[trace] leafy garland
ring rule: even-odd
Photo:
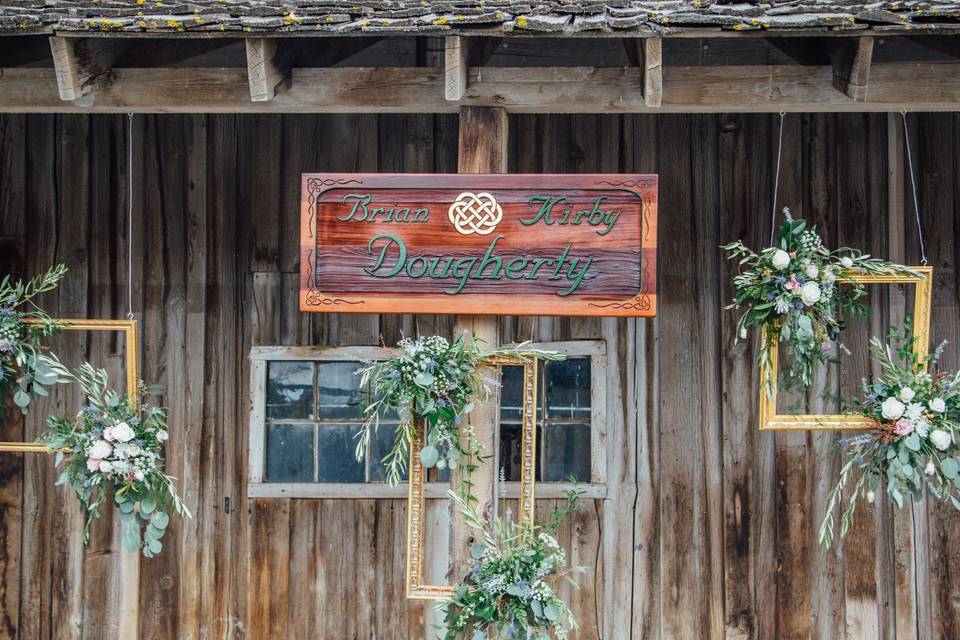
[[[31,402],[35,397],[48,395],[47,386],[64,382],[43,356],[42,340],[60,330],[58,326],[43,309],[36,305],[35,299],[38,295],[55,289],[68,270],[65,265],[61,264],[50,269],[45,273],[26,282],[20,280],[13,284],[8,274],[0,282],[0,396],[6,396],[12,389],[14,402],[23,414],[27,413]],[[38,322],[37,324],[27,324],[28,320]]]
[[[854,249],[842,248],[832,251],[824,247],[815,227],[807,227],[805,220],[792,218],[788,209],[784,209],[785,220],[779,228],[776,245],[756,253],[739,241],[720,246],[731,259],[739,259],[740,272],[733,280],[735,294],[733,302],[727,309],[745,307],[736,326],[736,339],[746,339],[748,327],[758,326],[766,329],[766,339],[760,346],[758,360],[767,373],[763,382],[768,397],[774,397],[771,376],[771,347],[781,341],[789,358],[780,380],[787,388],[798,383],[808,387],[811,383],[814,365],[829,362],[829,348],[852,317],[867,312],[867,307],[857,301],[867,293],[861,283],[847,282],[841,288],[837,282],[846,274],[917,274],[907,267],[873,258]]]
[[[872,503],[882,483],[890,500],[898,507],[902,507],[906,498],[920,501],[926,492],[943,501],[948,500],[960,510],[960,374],[930,373],[942,354],[943,345],[921,362],[912,351],[913,341],[908,325],[900,332],[894,327],[889,340],[899,344],[895,358],[890,348],[875,337],[871,341],[871,352],[881,371],[873,382],[864,381],[861,398],[852,405],[851,410],[875,419],[878,426],[869,433],[840,439],[840,445],[845,459],[838,482],[828,495],[827,511],[819,531],[819,541],[829,547],[834,539],[836,513],[841,506],[846,488],[853,484],[840,520],[840,538],[846,534],[852,522],[858,501],[864,496]]]
[[[381,420],[395,412],[400,421],[396,428],[392,445],[382,461],[386,467],[386,479],[392,485],[396,485],[405,471],[417,417],[427,423],[426,444],[420,451],[420,460],[425,468],[457,468],[464,456],[479,459],[483,453],[465,416],[472,412],[476,403],[486,401],[497,382],[482,372],[481,364],[487,358],[508,356],[527,361],[537,358],[552,360],[563,359],[561,354],[533,349],[528,342],[492,350],[483,350],[476,336],[469,340],[462,334],[451,343],[441,336],[406,338],[399,342],[400,352],[396,357],[367,364],[357,372],[361,377],[361,387],[369,387],[371,400],[365,409],[366,420],[357,436],[356,457],[359,462],[370,450],[372,436],[379,429]]]
[[[69,484],[82,504],[86,518],[83,536],[84,544],[89,540],[89,531],[93,520],[99,518],[102,505],[112,493],[122,523],[121,538],[124,548],[132,552],[139,550],[148,558],[162,551],[161,538],[166,530],[173,512],[186,517],[192,516],[177,493],[173,478],[163,472],[164,461],[161,450],[168,437],[165,408],[152,406],[144,402],[148,394],[142,383],[137,399],[119,395],[108,387],[107,373],[86,363],[72,373],[53,359],[49,361],[60,377],[77,380],[86,397],[87,405],[73,417],[51,417],[38,441],[56,452],[56,466],[64,468],[56,484]]]
[[[567,639],[569,633],[579,629],[576,619],[564,601],[557,596],[553,585],[561,579],[577,587],[572,575],[583,568],[566,569],[565,553],[554,536],[562,520],[578,507],[579,492],[570,490],[565,504],[553,512],[549,526],[540,526],[529,522],[517,523],[510,519],[509,511],[506,519],[497,518],[492,531],[484,517],[474,508],[470,508],[460,495],[450,492],[450,497],[458,505],[467,525],[481,533],[483,539],[472,549],[473,565],[450,598],[439,605],[444,615],[445,640],[493,640],[500,637],[528,640],[549,640],[551,632],[559,640]]]

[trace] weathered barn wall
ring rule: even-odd
[[[608,353],[608,432],[623,453],[608,461],[608,500],[589,505],[561,534],[576,563],[591,566],[580,592],[572,594],[585,638],[960,638],[960,516],[935,503],[896,515],[889,507],[863,511],[846,544],[828,552],[814,539],[837,460],[830,434],[756,432],[756,374],[750,342],[732,346],[734,314],[724,310],[732,265],[723,262],[716,245],[741,236],[761,245],[768,236],[776,134],[776,116],[524,116],[511,119],[511,171],[533,172],[639,171],[660,173],[660,312],[656,320],[502,319],[501,339],[605,339]],[[213,116],[139,116],[135,119],[134,310],[143,325],[143,376],[163,387],[170,414],[169,467],[197,518],[173,524],[162,556],[140,564],[141,638],[401,638],[425,636],[426,606],[403,600],[404,501],[246,499],[248,350],[256,344],[369,344],[407,332],[451,332],[450,317],[300,315],[296,306],[299,175],[301,171],[453,171],[456,167],[456,118],[447,116]],[[125,116],[0,116],[0,232],[5,262],[17,260],[20,240],[28,274],[65,260],[72,270],[47,309],[60,316],[122,317],[126,312]],[[55,487],[50,457],[0,453],[0,636],[30,639],[115,637],[119,581],[115,527],[99,525],[85,553],[79,544],[79,511],[64,489]],[[830,243],[860,246],[875,254],[916,262],[920,257],[904,174],[899,134],[885,115],[787,116],[780,202],[820,224]],[[960,368],[957,262],[960,252],[960,115],[916,115],[912,129],[927,250],[937,274],[933,316],[934,340],[949,339],[944,365]],[[119,375],[123,345],[112,338],[60,338],[65,359],[87,358]],[[866,372],[866,328],[854,329],[844,338],[855,354],[828,386],[850,388]],[[0,440],[32,439],[42,426],[37,414],[24,421],[8,410],[0,424]],[[903,306],[902,295],[876,293],[874,331]],[[76,405],[77,398],[61,390],[55,397],[57,411]]]

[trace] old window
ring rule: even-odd
[[[357,463],[354,451],[367,389],[361,389],[355,372],[362,361],[382,356],[386,351],[376,347],[255,347],[251,353],[251,401],[249,494],[254,497],[304,497],[403,496],[406,487],[387,487],[380,459],[389,446],[396,420],[383,422],[374,446],[374,455]],[[541,364],[538,395],[536,480],[541,483],[538,495],[544,498],[559,495],[572,475],[594,496],[603,496],[605,461],[603,422],[603,342],[551,343],[543,346],[567,353],[568,360]],[[519,478],[521,401],[518,386],[523,367],[505,365],[502,369],[500,451],[500,474],[507,496],[511,495]],[[428,486],[427,496],[443,496],[448,473],[441,473]]]

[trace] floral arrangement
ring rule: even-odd
[[[87,543],[91,522],[100,516],[101,507],[111,493],[122,522],[121,537],[124,548],[132,552],[142,549],[143,556],[152,557],[162,551],[161,539],[168,526],[172,512],[189,518],[191,514],[177,494],[174,479],[163,472],[164,460],[160,449],[169,436],[166,427],[166,409],[145,404],[146,391],[142,384],[139,397],[121,396],[109,389],[106,372],[85,364],[72,373],[52,358],[47,362],[61,377],[77,380],[86,396],[87,405],[73,417],[53,417],[48,420],[47,428],[38,441],[56,452],[56,466],[64,468],[56,484],[69,484],[82,504],[86,518],[83,539]]]
[[[376,432],[384,415],[395,411],[400,419],[391,448],[383,459],[389,484],[397,484],[405,470],[416,417],[424,419],[427,425],[426,442],[419,453],[424,468],[457,468],[462,456],[476,457],[482,453],[464,418],[474,409],[475,403],[488,400],[496,381],[483,374],[480,363],[489,357],[512,356],[527,361],[533,358],[560,359],[560,354],[535,350],[526,343],[494,350],[482,350],[478,339],[466,340],[465,333],[451,343],[441,336],[406,338],[399,342],[400,353],[397,357],[371,363],[357,372],[361,377],[361,386],[369,387],[372,400],[365,408],[366,420],[358,435],[356,457],[361,461],[370,447],[372,433]]]
[[[844,537],[852,521],[858,501],[863,495],[872,503],[878,490],[884,485],[888,497],[898,507],[902,507],[907,497],[919,502],[927,491],[939,500],[948,500],[960,510],[960,442],[960,374],[929,373],[942,354],[943,345],[921,361],[913,353],[909,328],[905,327],[901,334],[894,328],[889,339],[899,343],[896,356],[876,338],[871,339],[871,351],[880,368],[880,375],[872,382],[864,381],[861,398],[850,407],[852,411],[872,417],[878,425],[870,433],[840,439],[844,460],[838,483],[829,493],[827,511],[819,532],[819,541],[829,547],[834,537],[835,515],[843,500],[843,494],[848,485],[852,485],[841,519],[840,536]]]
[[[7,275],[0,282],[0,392],[4,397],[12,388],[14,402],[25,415],[34,397],[49,395],[46,387],[63,381],[43,356],[42,340],[58,331],[58,326],[43,309],[36,305],[35,299],[38,295],[55,289],[66,273],[67,267],[61,264],[52,268],[45,273],[26,282],[21,280],[13,284]]]
[[[814,227],[808,227],[804,220],[792,218],[788,209],[784,209],[785,220],[779,228],[776,245],[756,253],[738,241],[721,246],[730,259],[739,259],[740,272],[733,280],[735,291],[733,303],[728,308],[744,309],[737,323],[737,339],[746,338],[748,327],[758,326],[766,329],[766,340],[761,344],[758,358],[768,375],[763,382],[768,397],[773,397],[770,354],[772,345],[782,342],[789,360],[780,378],[786,388],[798,383],[808,387],[811,383],[814,365],[829,362],[829,348],[851,317],[866,312],[867,308],[857,301],[867,293],[862,283],[846,282],[844,288],[837,285],[844,274],[916,274],[907,267],[883,261],[849,248],[828,250]]]
[[[509,509],[505,520],[498,517],[492,533],[484,518],[475,510],[468,508],[460,496],[451,493],[451,498],[458,504],[467,524],[482,534],[482,542],[476,544],[472,550],[473,566],[450,598],[439,605],[444,616],[445,640],[494,640],[498,638],[549,640],[551,633],[559,640],[567,639],[569,633],[580,628],[566,603],[557,596],[554,586],[559,580],[566,580],[576,588],[573,573],[583,568],[566,569],[565,553],[554,536],[562,519],[577,508],[579,493],[570,491],[564,506],[553,512],[549,526],[543,527],[530,523],[518,524],[510,519]]]

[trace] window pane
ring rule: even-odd
[[[589,359],[580,358],[548,363],[546,367],[546,393],[549,419],[566,419],[591,420],[591,392],[590,363]]]
[[[384,466],[381,461],[392,445],[395,437],[396,429],[398,425],[395,423],[381,423],[380,427],[375,435],[372,439],[372,446],[371,473],[370,477],[371,481],[386,481],[386,471]],[[407,474],[405,470],[401,477],[404,482],[407,478]]]
[[[522,416],[522,396],[523,366],[502,366],[500,379],[502,387],[500,392],[501,402],[501,420],[510,421],[520,421]]]
[[[578,482],[591,482],[591,433],[590,424],[580,424],[548,425],[545,429],[543,480],[548,481],[566,481],[571,475],[576,477]]]
[[[277,482],[309,482],[313,480],[313,426],[308,424],[274,424],[267,426],[266,480]]]
[[[318,364],[318,385],[319,419],[347,419],[360,418],[362,414],[360,383],[360,376],[354,375],[360,364],[353,362],[325,362]]]
[[[520,425],[507,425],[501,425],[500,436],[498,477],[505,481],[517,482],[521,480],[522,469],[521,464],[522,429]],[[543,430],[537,425],[537,458],[542,454],[543,447],[541,435]],[[535,480],[541,480],[540,466],[538,463],[535,467]]]
[[[267,418],[272,419],[302,419],[307,420],[312,418],[313,388],[313,364],[309,362],[270,362],[268,366],[267,395]]]
[[[356,441],[354,437],[361,427],[357,424],[319,424],[318,429],[318,481],[346,483],[365,482],[364,463],[356,461],[355,452]]]
[[[500,417],[502,421],[518,422],[522,419],[523,399],[523,365],[505,365],[500,367],[501,375],[500,403],[501,407]],[[538,420],[542,415],[542,410],[538,399],[537,414]],[[541,391],[543,386],[543,375],[538,378]]]

